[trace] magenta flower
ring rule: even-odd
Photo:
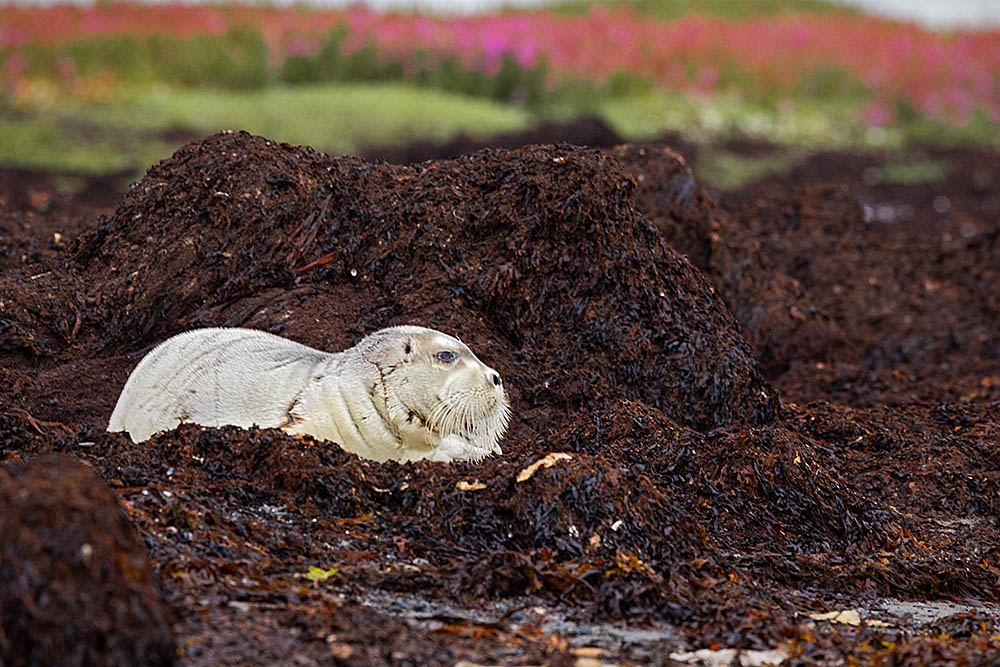
[[[4,74],[12,78],[17,78],[24,74],[27,68],[28,61],[25,55],[21,53],[13,53],[6,61],[4,65]]]
[[[891,123],[894,117],[893,110],[887,105],[883,103],[874,103],[866,106],[861,112],[861,117],[864,122],[870,126],[881,127],[885,126]]]
[[[71,58],[63,57],[58,61],[57,66],[58,73],[61,79],[68,81],[76,78],[77,71],[75,63]]]
[[[877,101],[862,114],[874,124],[892,121],[890,101],[903,100],[924,112],[960,120],[977,108],[995,114],[1000,106],[1000,30],[936,33],[910,24],[844,13],[762,15],[740,23],[696,14],[668,22],[651,19],[626,6],[597,5],[585,16],[556,16],[544,10],[457,17],[380,13],[356,4],[341,11],[241,5],[120,4],[31,6],[0,5],[0,48],[12,49],[5,71],[21,46],[31,43],[51,45],[95,35],[156,33],[181,37],[221,33],[236,26],[258,29],[268,44],[272,66],[278,67],[286,56],[313,54],[335,25],[347,31],[340,47],[349,54],[374,44],[381,59],[402,64],[407,72],[425,66],[413,57],[417,51],[428,54],[431,64],[453,57],[468,67],[495,74],[506,55],[523,68],[533,68],[544,58],[551,68],[546,84],[556,86],[561,77],[572,76],[600,83],[621,70],[648,78],[661,87],[708,94],[718,92],[722,84],[741,86],[737,92],[779,97],[792,94],[819,71],[840,70],[871,88]],[[743,73],[738,77],[721,76],[732,69]]]
[[[30,36],[28,30],[20,26],[5,26],[0,29],[0,48],[19,46],[26,44],[30,41]]]

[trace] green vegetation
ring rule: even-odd
[[[287,56],[279,66],[270,66],[268,48],[261,32],[239,27],[217,36],[204,35],[182,38],[158,34],[146,35],[116,34],[71,40],[54,45],[33,43],[22,49],[28,76],[67,84],[67,79],[90,79],[109,74],[118,82],[140,85],[158,83],[176,86],[254,91],[275,85],[312,85],[322,83],[373,83],[398,82],[516,104],[538,110],[570,106],[578,111],[589,111],[602,100],[653,92],[658,88],[650,76],[619,70],[602,83],[563,74],[553,80],[544,57],[531,68],[520,66],[510,54],[501,54],[498,72],[491,74],[465,64],[456,56],[434,56],[419,49],[403,60],[380,53],[373,44],[345,53],[346,28],[331,29],[315,54]],[[847,71],[829,66],[819,66],[803,76],[791,93],[792,97],[861,105],[871,97],[871,90]],[[731,60],[719,66],[717,92],[733,91],[743,97],[763,104],[788,97],[790,92],[781,90]],[[677,61],[692,76],[705,63]],[[685,1],[677,5],[694,6],[700,3]],[[7,55],[0,49],[0,66]]]
[[[904,185],[917,185],[935,182],[945,179],[953,170],[953,165],[945,161],[919,161],[917,162],[903,162],[887,164],[880,169],[881,182],[889,184]]]
[[[644,94],[605,100],[600,103],[599,112],[622,135],[636,139],[651,139],[667,131],[678,131],[694,141],[709,143],[735,137],[760,138],[779,144],[826,148],[885,144],[904,140],[899,133],[873,132],[857,120],[857,107],[848,100],[819,102],[807,99],[777,103],[757,102],[740,97],[724,96],[705,98],[696,98],[673,92],[656,90]]]
[[[650,139],[669,131],[678,132],[693,141],[704,143],[718,143],[730,138],[748,138],[761,139],[785,146],[797,146],[814,149],[873,148],[899,148],[912,144],[935,146],[975,145],[1000,148],[1000,135],[986,114],[978,113],[964,126],[917,114],[910,117],[901,116],[898,122],[885,128],[868,126],[858,118],[858,104],[849,96],[827,99],[803,97],[776,102],[761,101],[735,96],[697,98],[670,91],[651,90],[647,93],[600,100],[596,103],[597,112],[621,134],[631,139]]]
[[[162,86],[117,92],[112,99],[100,103],[64,102],[23,113],[0,105],[0,163],[34,168],[94,173],[130,169],[138,172],[169,155],[183,139],[169,137],[186,134],[203,135],[223,129],[244,129],[276,140],[310,145],[331,153],[351,152],[370,145],[402,144],[418,138],[442,141],[462,132],[475,136],[484,136],[526,128],[532,117],[522,109],[484,100],[399,84],[326,84],[313,86],[271,87],[258,92],[178,88]]]
[[[272,75],[268,60],[269,50],[260,31],[236,27],[222,35],[198,35],[183,39],[160,34],[142,35],[125,34],[105,35],[68,41],[54,46],[37,43],[28,44],[23,51],[29,65],[28,74],[32,76],[65,77],[66,73],[60,69],[60,62],[71,61],[77,75],[86,77],[112,71],[118,80],[135,83],[156,81],[176,85],[222,87],[238,89],[260,88],[272,82]]]
[[[71,116],[50,114],[10,115],[6,112],[0,112],[0,132],[4,136],[0,144],[0,164],[22,168],[94,174],[131,170],[139,174],[144,168],[170,154],[170,149],[164,141],[118,132],[103,133],[102,129],[71,124]]]
[[[584,14],[598,4],[609,5],[629,4],[642,14],[664,20],[676,19],[694,13],[719,17],[737,21],[760,15],[768,16],[788,12],[799,12],[822,13],[834,11],[857,12],[857,10],[826,0],[611,0],[610,2],[593,0],[564,0],[548,7],[555,12],[565,14]]]
[[[698,156],[696,167],[699,177],[712,187],[722,190],[735,190],[774,174],[786,171],[804,157],[806,151],[800,148],[784,148],[767,155],[754,157],[747,157],[723,150],[710,147]]]
[[[441,141],[461,132],[483,136],[527,127],[530,117],[524,110],[483,100],[395,83],[379,84],[327,84],[312,86],[274,87],[252,92],[227,92],[214,90],[156,87],[143,94],[121,98],[111,105],[89,106],[80,109],[79,116],[93,123],[105,123],[110,127],[139,131],[186,128],[203,134],[223,129],[241,129],[289,143],[309,144],[324,150],[346,152],[370,145],[404,142],[416,137]]]
[[[423,50],[415,52],[408,67],[396,60],[380,58],[373,44],[351,53],[344,53],[341,45],[347,30],[333,30],[321,50],[310,56],[288,56],[277,75],[279,82],[293,85],[310,84],[325,82],[368,82],[401,81],[420,86],[506,102],[512,102],[535,107],[557,96],[558,92],[546,90],[547,66],[544,61],[532,69],[520,67],[510,55],[502,55],[498,73],[491,75],[480,70],[467,68],[457,57],[433,58]]]
[[[826,65],[803,71],[793,88],[754,74],[739,63],[716,59],[710,97],[662,89],[651,77],[621,71],[602,82],[564,76],[554,79],[544,58],[531,68],[521,67],[507,54],[493,75],[466,65],[459,59],[416,51],[402,59],[386,57],[372,46],[345,53],[343,29],[330,31],[321,47],[309,55],[292,55],[275,65],[260,31],[235,27],[221,36],[107,35],[52,44],[27,44],[18,54],[20,83],[0,93],[0,164],[77,173],[126,171],[137,174],[190,139],[224,129],[243,129],[280,141],[307,144],[330,153],[354,152],[368,146],[402,144],[417,140],[444,141],[461,132],[480,137],[522,129],[542,120],[566,120],[586,114],[600,116],[627,140],[651,139],[672,131],[707,147],[697,168],[716,187],[733,188],[788,167],[806,150],[851,148],[902,151],[910,144],[1000,146],[1000,132],[984,112],[976,112],[964,126],[927,116],[902,101],[884,110],[889,126],[868,126],[861,113],[875,98],[872,90],[848,71]],[[824,0],[637,0],[637,9],[667,20],[693,11],[737,20],[787,11],[823,12],[840,7]],[[949,165],[901,162],[886,169],[886,181],[914,184],[946,176]],[[718,148],[731,138],[761,139],[778,145],[775,152],[763,158],[745,158]],[[593,7],[591,0],[571,0],[557,7],[565,13]],[[675,62],[691,81],[705,63]],[[0,51],[0,70],[14,50]]]
[[[254,90],[274,85],[308,85],[322,83],[360,83],[401,82],[479,97],[534,106],[546,99],[560,98],[558,91],[546,90],[546,80],[549,70],[544,61],[532,68],[519,67],[510,55],[502,55],[499,71],[492,75],[465,66],[457,57],[435,58],[422,51],[415,52],[406,68],[400,60],[381,57],[373,44],[347,54],[343,48],[346,28],[334,29],[328,34],[322,47],[313,55],[290,55],[277,69],[270,66],[268,47],[260,32],[243,28],[230,30],[222,35],[197,35],[186,39],[158,34],[146,35],[116,34],[72,40],[55,45],[32,43],[23,48],[29,76],[63,81],[67,75],[62,63],[73,62],[73,76],[92,77],[112,72],[116,80],[136,84],[156,82],[177,86]],[[591,97],[596,86],[587,83],[581,97]],[[6,55],[0,49],[0,66]],[[582,82],[571,87],[576,90]]]
[[[28,112],[0,104],[0,164],[65,172],[94,173],[125,171],[137,176],[151,164],[170,155],[185,140],[224,129],[243,129],[280,141],[307,144],[330,153],[350,153],[368,146],[401,144],[416,140],[445,141],[459,132],[481,137],[524,129],[541,120],[573,118],[582,108],[603,118],[624,138],[643,141],[673,131],[706,147],[695,169],[713,186],[729,190],[790,167],[806,150],[853,148],[903,151],[912,142],[943,145],[972,144],[1000,147],[1000,140],[987,118],[958,127],[917,115],[887,129],[867,127],[857,120],[857,108],[849,101],[818,103],[807,98],[781,106],[734,97],[692,98],[681,94],[621,85],[625,95],[592,96],[585,108],[575,103],[549,104],[536,109],[399,83],[361,84],[323,83],[297,86],[271,86],[258,91],[200,89],[159,85],[120,87],[104,102],[59,101],[39,102]],[[906,162],[903,158],[883,171],[884,181],[905,184],[928,182],[948,175],[949,165],[937,162]],[[732,138],[760,139],[778,144],[774,154],[749,159],[715,147]]]

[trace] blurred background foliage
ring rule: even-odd
[[[745,179],[786,165],[808,148],[905,149],[910,145],[1000,145],[1000,31],[937,31],[870,15],[822,0],[636,0],[602,4],[572,0],[537,9],[454,16],[374,11],[358,6],[340,10],[268,6],[108,4],[0,7],[0,165],[82,172],[141,171],[189,138],[232,127],[337,153],[418,140],[443,141],[459,133],[479,137],[526,128],[541,121],[597,115],[627,139],[648,139],[672,132],[711,147],[739,137],[769,142],[781,148],[764,162],[750,164],[720,152],[705,162],[721,181]]]

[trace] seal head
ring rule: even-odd
[[[391,423],[398,424],[399,436],[410,450],[432,449],[427,458],[434,460],[478,460],[489,454],[501,453],[499,442],[507,427],[510,415],[509,403],[499,373],[487,366],[459,339],[435,330],[418,327],[404,326],[381,330],[370,336],[359,346],[362,357],[378,369],[383,383],[375,388],[375,405],[382,404]]]

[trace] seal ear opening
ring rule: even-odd
[[[412,348],[409,340],[405,343],[404,350],[405,354],[409,355],[412,351]]]

